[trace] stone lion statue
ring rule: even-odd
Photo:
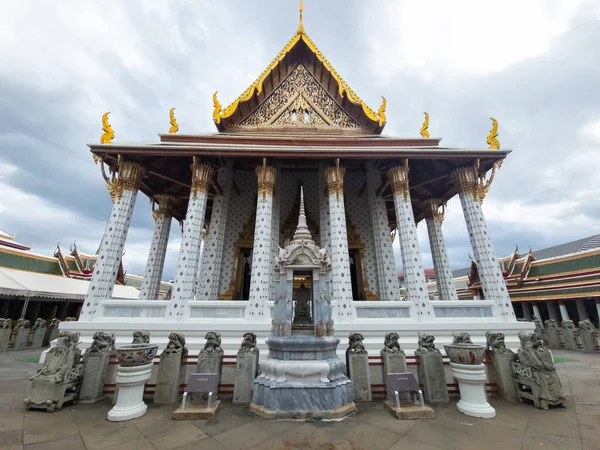
[[[576,328],[574,322],[571,320],[563,320],[561,324],[563,328],[574,329]]]
[[[55,328],[59,326],[60,322],[60,320],[56,318],[55,318],[51,320],[50,326],[51,328]]]
[[[384,340],[384,345],[383,352],[394,353],[401,351],[399,343],[399,337],[398,333],[392,332],[386,334]]]
[[[204,351],[211,353],[222,351],[221,344],[221,337],[220,333],[210,331],[205,336],[206,342],[204,347]]]
[[[456,344],[472,344],[472,341],[469,333],[465,332],[462,332],[458,333],[453,333],[453,343]]]
[[[554,328],[557,328],[558,326],[555,320],[553,319],[549,319],[545,321],[545,325],[548,329],[550,327]]]
[[[11,320],[9,319],[0,319],[0,328],[3,329],[10,329],[11,327]]]
[[[592,323],[589,319],[585,319],[585,320],[579,322],[579,328],[582,329],[594,332],[597,331],[593,324]]]
[[[29,320],[22,319],[18,319],[17,322],[16,327],[14,327],[18,329],[21,328],[29,328],[30,324]]]
[[[45,321],[45,320],[41,318],[37,318],[35,322],[34,323],[32,330],[37,330],[38,328],[45,327],[46,322]]]
[[[434,345],[435,338],[433,335],[426,333],[420,333],[419,331],[418,338],[418,351],[422,353],[426,353],[435,352],[436,350],[435,343]]]
[[[488,350],[494,350],[503,353],[507,351],[505,344],[505,337],[504,333],[494,333],[489,331],[486,333],[487,347]]]
[[[184,334],[174,332],[169,334],[168,338],[169,340],[166,346],[164,351],[168,354],[175,353],[180,353],[183,355],[187,354],[187,349],[185,346],[186,342]]]
[[[146,344],[150,343],[150,333],[146,331],[139,331],[139,330],[133,332],[133,339],[132,344]]]
[[[361,333],[354,332],[349,335],[348,340],[349,340],[348,345],[348,352],[358,354],[367,354],[366,350],[363,343],[364,337]]]
[[[100,331],[95,333],[94,334],[92,343],[89,348],[85,351],[86,354],[93,353],[108,352],[112,352],[114,349],[115,337],[113,333],[108,333]]]
[[[256,334],[251,332],[246,332],[248,333],[244,333],[242,342],[239,351],[247,353],[256,352],[257,350],[257,339]]]

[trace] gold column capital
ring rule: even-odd
[[[336,194],[336,200],[339,201],[339,196],[344,194],[344,178],[346,170],[345,168],[340,167],[340,161],[337,157],[335,166],[325,168],[325,173],[328,189],[328,195]]]
[[[160,218],[168,216],[173,216],[173,211],[175,206],[176,200],[172,195],[159,194],[154,197],[150,198],[151,205],[152,209],[152,218],[156,221]]]
[[[139,188],[143,174],[145,170],[142,165],[136,162],[125,160],[118,154],[118,170],[109,166],[109,175],[106,174],[104,160],[100,157],[94,157],[95,163],[100,163],[101,172],[112,200],[114,203],[122,197],[124,191],[134,191]]]
[[[214,167],[209,164],[200,164],[197,157],[194,155],[192,164],[190,167],[192,171],[192,177],[191,194],[195,200],[198,193],[202,193],[207,194],[208,190],[209,183],[214,172]]]
[[[427,199],[421,203],[421,207],[423,212],[426,219],[432,219],[437,220],[441,225],[444,221],[446,202],[435,198],[430,198],[432,199]]]
[[[489,191],[494,178],[496,170],[499,165],[498,162],[494,163],[491,174],[489,179],[486,178],[486,173],[480,171],[480,161],[478,158],[473,166],[462,167],[457,169],[452,172],[452,177],[459,194],[471,194],[478,203],[482,204],[485,197]]]
[[[409,193],[409,174],[410,170],[408,162],[408,159],[406,159],[403,165],[399,165],[392,168],[388,170],[388,177],[392,190],[393,194],[396,196],[403,195],[405,201],[408,201]]]
[[[255,171],[257,176],[258,186],[258,192],[259,196],[262,195],[262,200],[265,201],[267,195],[273,195],[275,181],[276,171],[276,167],[267,165],[267,161],[266,158],[263,158],[263,164],[255,167]]]

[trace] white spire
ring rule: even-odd
[[[300,205],[298,223],[293,239],[295,241],[303,240],[308,241],[312,241],[312,237],[306,223],[306,217],[305,213],[303,192],[303,188],[301,185],[300,200]]]

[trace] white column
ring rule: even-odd
[[[144,169],[141,165],[128,161],[119,161],[118,172],[112,172],[110,178],[106,176],[103,160],[99,159],[103,176],[112,199],[113,205],[100,246],[89,287],[79,317],[85,320],[93,320],[101,301],[112,297],[115,283],[120,264],[138,189]]]
[[[330,226],[330,234],[332,269],[331,274],[332,298],[337,304],[337,311],[332,311],[340,321],[351,321],[354,317],[352,289],[350,271],[350,267],[344,199],[344,182],[345,168],[339,167],[339,159],[336,159],[336,166],[326,168],[325,173],[328,189],[328,195]]]
[[[415,303],[418,319],[423,320],[434,320],[434,312],[429,300],[429,296],[420,251],[414,214],[411,202],[409,187],[409,171],[408,160],[405,160],[405,164],[391,168],[388,172],[388,178],[393,192],[396,216],[397,230],[406,282],[407,299]]]
[[[266,159],[263,159],[263,165],[255,167],[258,181],[258,189],[253,248],[249,300],[249,304],[247,308],[247,317],[253,322],[269,321],[269,309],[266,303],[270,296],[270,277],[269,272],[274,269],[271,251],[271,243],[274,233],[272,226],[273,194],[276,171],[275,167],[266,165]]]
[[[570,318],[565,304],[563,303],[565,302],[559,302],[560,316],[561,314],[562,320],[570,320]]]
[[[486,193],[489,188],[495,172],[495,165],[489,181],[485,181],[479,171],[478,161],[475,166],[460,168],[454,171],[452,175],[459,195],[482,287],[484,298],[495,301],[499,315],[507,321],[515,321],[516,319],[497,257],[491,239],[481,206]]]
[[[549,316],[550,319],[554,320],[558,323],[560,322],[560,318],[556,309],[556,306],[553,301],[546,301],[545,304],[546,304]]]
[[[427,199],[422,205],[426,220],[433,263],[436,275],[438,293],[441,300],[458,300],[458,296],[454,284],[454,278],[452,273],[442,228],[445,210],[445,205],[440,199]]]
[[[225,167],[220,168],[217,175],[219,184],[223,189],[222,193],[214,196],[210,226],[209,224],[208,234],[204,240],[204,246],[202,254],[202,263],[199,269],[199,279],[197,284],[196,297],[197,300],[216,300],[219,296],[219,289],[220,277],[225,239],[227,219],[229,212],[229,206],[233,180],[233,160],[228,160]]]
[[[536,302],[532,302],[533,316],[538,319],[541,320],[542,320],[542,316],[540,312],[539,307]]]
[[[175,275],[175,280],[172,290],[173,292],[166,317],[179,320],[183,317],[187,302],[194,300],[196,280],[200,255],[203,228],[210,180],[214,171],[213,167],[208,164],[199,164],[195,156],[192,165],[192,181],[186,217],[183,223],[183,230],[178,262]]]
[[[154,300],[158,298],[169,237],[172,219],[172,210],[175,200],[172,196],[166,195],[157,195],[153,204],[153,209],[152,214],[155,221],[155,227],[150,250],[147,261],[144,278],[141,288],[139,298],[146,300]],[[158,204],[158,209],[154,210],[154,204]]]
[[[590,318],[586,308],[585,307],[584,300],[578,299],[580,300],[576,300],[576,304],[579,317],[579,321],[582,321]]]
[[[366,181],[367,185],[367,194],[372,222],[374,237],[376,260],[376,265],[379,289],[379,299],[383,301],[400,301],[400,292],[397,277],[388,217],[384,198],[377,195],[377,190],[382,183],[380,171],[374,168],[371,161],[367,165]]]
[[[530,309],[530,305],[529,302],[521,302],[522,307],[523,311],[524,317],[526,320],[531,321],[533,320],[532,314]]]

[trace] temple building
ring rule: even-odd
[[[294,299],[324,296],[331,304],[337,332],[362,331],[368,346],[377,347],[382,331],[399,330],[403,339],[415,346],[417,330],[434,329],[442,342],[462,319],[482,340],[486,330],[495,329],[507,333],[507,342],[516,345],[518,331],[532,328],[516,321],[481,206],[496,171],[510,151],[499,147],[497,121],[493,119],[486,147],[475,149],[443,147],[440,138],[430,137],[428,113],[418,137],[389,137],[382,135],[387,120],[385,97],[378,108],[370,108],[350,87],[305,32],[301,10],[297,31],[256,80],[226,107],[214,93],[212,117],[218,133],[192,134],[181,132],[171,108],[169,131],[152,144],[119,144],[105,113],[101,143],[88,145],[100,169],[113,203],[79,322],[63,324],[69,329],[81,331],[84,343],[99,326],[117,333],[117,341],[126,339],[143,323],[161,343],[174,328],[185,332],[190,347],[199,346],[205,331],[215,329],[223,334],[223,346],[236,346],[242,333],[250,328],[261,337],[268,332],[280,281],[275,265],[287,243],[293,240],[299,215],[301,189],[304,195],[306,223],[312,238],[332,267],[327,280],[316,280],[310,271],[294,272]],[[136,198],[140,192],[151,199],[155,228],[139,299],[134,301],[113,300],[113,292]],[[477,266],[483,294],[481,301],[458,302],[442,229],[446,201],[459,195]],[[181,246],[170,300],[157,300],[172,218],[182,224]],[[422,220],[427,222],[436,276],[441,290],[440,301],[430,301],[415,225]],[[392,246],[392,236],[399,240],[406,283],[406,298],[401,299]],[[310,320],[311,305],[303,318]]]
[[[516,315],[520,319],[531,320],[536,317],[542,320],[553,319],[559,323],[563,320],[572,320],[576,323],[582,320],[589,319],[598,324],[600,317],[600,234],[588,237],[548,248],[535,251],[530,250],[523,254],[516,248],[512,255],[498,259]],[[476,263],[472,263],[470,267],[454,271],[456,288],[460,299],[482,298],[483,294]],[[437,296],[437,286],[432,282],[429,286],[431,296]]]

